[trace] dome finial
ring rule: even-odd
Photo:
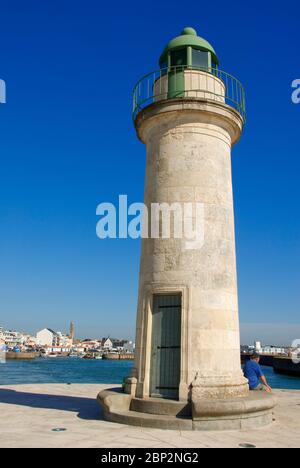
[[[182,32],[181,34],[184,35],[193,35],[197,36],[197,32],[194,28],[190,27],[185,27]]]

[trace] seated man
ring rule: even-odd
[[[263,373],[259,364],[260,357],[257,353],[253,353],[250,358],[250,360],[245,363],[244,370],[244,374],[246,378],[247,378],[249,382],[249,386],[250,390],[264,390],[271,394],[272,390],[268,384],[266,378]],[[262,381],[262,384],[259,382]]]

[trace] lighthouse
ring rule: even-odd
[[[268,394],[251,393],[241,368],[234,216],[231,159],[231,150],[241,137],[246,118],[244,89],[240,81],[221,69],[218,56],[210,43],[198,36],[195,29],[187,27],[167,44],[159,57],[159,69],[138,81],[133,93],[133,118],[137,136],[146,148],[146,162],[144,200],[148,215],[155,205],[159,227],[153,230],[154,217],[149,215],[146,222],[148,235],[142,238],[136,330],[136,347],[134,369],[125,386],[126,394],[121,396],[103,392],[99,397],[104,408],[107,419],[145,426],[205,430],[250,427],[271,423],[274,399]],[[175,232],[179,222],[184,224],[184,209],[189,206],[189,220],[194,229],[197,224],[201,231],[194,242]],[[168,208],[169,230],[164,231],[163,218]]]

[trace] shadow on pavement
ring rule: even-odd
[[[0,389],[0,403],[10,404],[35,408],[50,409],[73,412],[76,413],[79,418],[87,420],[96,420],[103,419],[102,415],[102,411],[96,400],[96,394],[94,399],[90,398],[68,396],[62,395],[55,395],[32,393],[17,391],[10,389]]]

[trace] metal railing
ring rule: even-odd
[[[170,67],[155,71],[146,75],[138,81],[133,90],[133,120],[141,110],[153,103],[168,99],[180,99],[184,98],[207,99],[222,102],[234,108],[246,122],[245,95],[243,86],[240,81],[231,75],[221,70],[213,68],[192,67],[182,66]]]

